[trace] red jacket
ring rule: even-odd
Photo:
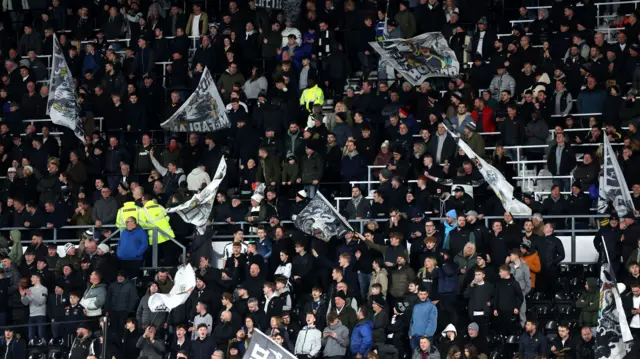
[[[494,115],[493,109],[486,104],[482,110],[482,132],[496,132],[496,124],[493,118],[493,113]],[[479,117],[478,113],[476,109],[474,109],[471,116],[476,123],[478,122],[478,117]]]

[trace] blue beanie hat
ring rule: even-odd
[[[457,218],[457,214],[455,210],[454,209],[450,209],[452,210],[449,210],[446,214],[447,217],[456,218]]]

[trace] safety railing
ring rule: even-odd
[[[69,242],[72,243],[79,243],[80,241],[76,236],[69,238],[61,238],[60,234],[66,235],[69,231],[73,233],[79,230],[84,230],[91,229],[94,233],[94,237],[100,234],[101,229],[108,229],[113,231],[107,238],[100,241],[100,243],[105,243],[111,240],[115,240],[117,236],[122,230],[113,225],[102,225],[101,227],[91,226],[75,226],[71,225],[58,228],[49,228],[47,227],[39,228],[47,238],[50,233],[52,239],[43,239],[44,243],[59,245]],[[182,263],[186,263],[186,247],[172,236],[158,228],[143,228],[151,233],[150,237],[152,241],[152,268],[158,268],[158,236],[163,235],[176,245],[182,249]],[[16,230],[25,231],[36,229],[25,227],[6,227],[1,230],[6,231]],[[25,245],[29,245],[30,241],[23,241]]]
[[[564,236],[570,236],[569,249],[565,251],[568,260],[564,263],[594,263],[592,262],[578,261],[577,251],[578,247],[578,237],[589,236],[588,240],[580,243],[581,248],[585,247],[581,244],[593,244],[593,236],[598,232],[598,228],[589,228],[585,229],[576,227],[576,220],[594,219],[609,218],[609,214],[593,214],[587,215],[544,216],[544,221],[553,220],[565,220],[567,224],[565,228],[555,230],[554,234]],[[368,222],[374,221],[380,223],[388,222],[388,219],[375,219],[347,220],[354,230],[363,233]],[[213,242],[226,241],[231,240],[233,236],[229,234],[214,234],[212,237]],[[491,223],[497,220],[503,220],[502,216],[484,216],[482,220],[488,228],[491,228]],[[245,222],[237,222],[233,225],[243,230],[248,234],[248,228],[256,226],[258,224]],[[230,226],[225,222],[214,222],[210,226]],[[518,220],[529,219],[529,216],[521,216],[513,215],[514,219]],[[280,223],[286,226],[290,226],[294,223],[290,221],[281,221]],[[445,217],[430,217],[431,220],[439,221],[443,221]],[[248,237],[253,239],[253,236]]]
[[[51,67],[52,55],[36,55],[36,58],[41,59],[46,59],[47,61],[47,68],[50,69]],[[22,56],[21,59],[29,59],[29,56]]]
[[[53,123],[51,119],[47,119],[26,119],[22,121],[23,123],[27,124],[31,124],[35,125],[37,123]],[[103,123],[104,117],[94,117],[94,121],[98,121],[98,128],[99,128],[101,132],[103,128]],[[60,135],[63,133],[59,132],[53,132],[50,134],[55,135]],[[37,134],[41,135],[41,132]]]

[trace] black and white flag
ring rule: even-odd
[[[47,114],[50,116],[53,123],[71,129],[84,144],[85,140],[85,135],[83,122],[80,116],[80,110],[75,89],[75,83],[66,61],[64,52],[59,43],[56,35],[54,33],[53,38],[52,67],[49,84],[49,93],[47,105]]]
[[[452,132],[447,129],[450,135],[456,140],[458,145],[476,166],[485,180],[491,187],[498,198],[500,199],[504,209],[514,215],[531,215],[532,211],[530,207],[515,198],[513,194],[514,190],[513,186],[509,183],[501,172],[493,166],[488,163],[474,152],[465,142]]]
[[[242,359],[296,359],[298,358],[274,341],[258,329],[254,329],[253,333],[250,340],[249,345],[244,354]]]
[[[208,69],[209,68],[205,68],[197,88],[179,109],[171,117],[161,124],[161,128],[176,132],[211,132],[220,130],[231,127],[224,105],[215,83]]]
[[[600,302],[598,316],[597,335],[595,332],[596,343],[595,358],[600,359],[623,359],[631,349],[631,343],[633,339],[623,306],[620,294],[624,289],[624,284],[617,284],[615,277],[610,271],[610,265],[608,261],[607,263],[602,264],[600,278],[602,282],[600,293]]]
[[[451,77],[459,74],[460,64],[454,52],[449,46],[447,41],[440,32],[430,32],[408,39],[391,39],[369,43],[374,50],[379,53],[381,61],[386,61],[414,86],[418,86],[430,77]]]
[[[295,226],[303,232],[307,234],[315,236],[317,238],[329,241],[332,236],[339,236],[343,235],[348,231],[353,231],[353,229],[349,224],[336,210],[320,192],[316,192],[315,196],[297,216],[294,222]]]
[[[621,217],[630,212],[632,213],[635,209],[628,187],[616,157],[616,153],[613,150],[608,138],[604,136],[603,159],[603,175],[600,177],[599,190],[598,213],[606,213],[610,206],[615,210],[617,214]]]
[[[197,228],[199,233],[203,235],[218,189],[226,174],[227,166],[224,156],[220,162],[215,174],[211,181],[203,190],[196,194],[186,202],[178,206],[166,210],[167,213],[178,213],[183,220],[187,223],[194,224]]]

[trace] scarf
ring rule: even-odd
[[[443,248],[448,249],[449,249],[449,236],[450,232],[456,228],[457,228],[457,222],[454,222],[454,224],[449,224],[449,223],[445,221],[444,223],[445,231],[445,235],[443,243]]]
[[[359,197],[353,198],[352,197],[352,202],[355,208],[357,208],[363,197],[362,196],[362,195],[357,196]]]

